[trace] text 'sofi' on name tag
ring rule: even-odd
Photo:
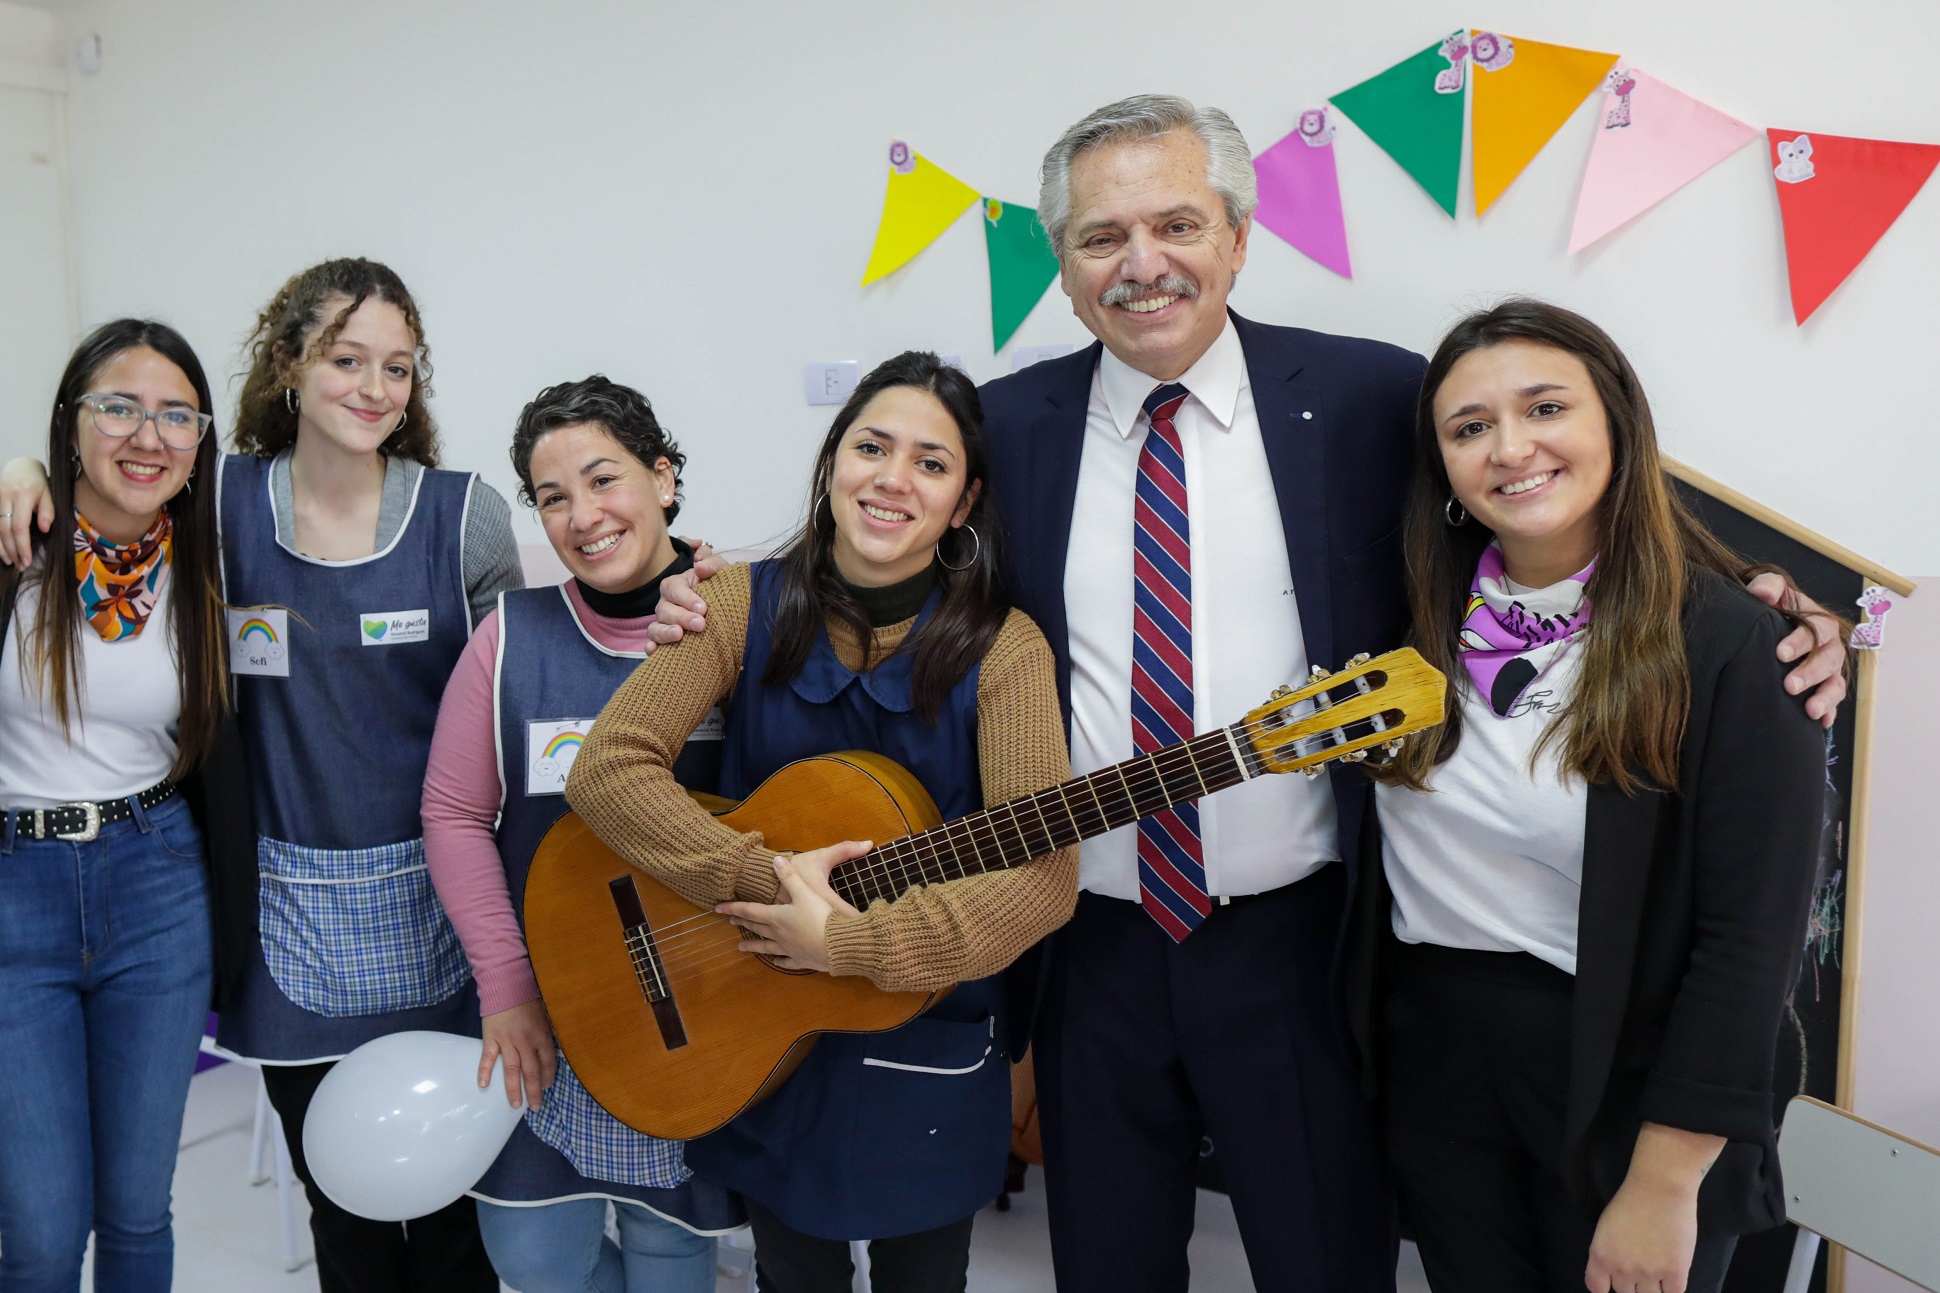
[[[231,673],[244,676],[289,677],[287,610],[278,608],[259,609],[228,609],[226,613]]]
[[[429,631],[429,609],[365,612],[359,614],[359,636],[362,646],[387,646],[428,641]]]

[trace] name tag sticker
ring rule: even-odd
[[[717,706],[706,714],[697,727],[689,737],[688,741],[722,741],[725,736],[725,721],[722,709]]]
[[[428,609],[364,612],[359,614],[359,636],[362,646],[385,646],[429,641],[429,616]]]
[[[286,609],[226,609],[231,673],[242,676],[289,677],[289,665]]]
[[[529,721],[528,728],[526,795],[563,794],[570,771],[594,720],[587,718],[555,721]]]

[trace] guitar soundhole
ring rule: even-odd
[[[647,920],[639,893],[632,877],[624,876],[610,882],[609,888],[618,911],[629,956],[645,999],[651,1008],[665,1046],[670,1050],[685,1046],[688,1040],[652,930]]]

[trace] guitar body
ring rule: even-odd
[[[651,1136],[684,1141],[717,1129],[779,1085],[804,1058],[818,1033],[888,1031],[916,1018],[940,993],[884,993],[863,977],[781,971],[762,958],[735,950],[742,932],[721,917],[695,906],[609,850],[576,814],[568,814],[548,833],[531,861],[524,910],[528,950],[558,1039],[582,1084],[618,1121]],[[939,810],[915,778],[894,761],[868,752],[843,752],[785,765],[739,804],[702,796],[723,823],[739,831],[761,831],[769,848],[802,852],[852,838],[885,843],[939,824]],[[636,892],[654,956],[643,973],[638,940],[630,946],[619,901]]]

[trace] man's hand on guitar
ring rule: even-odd
[[[824,848],[775,859],[775,868],[784,901],[775,905],[740,902],[722,903],[714,909],[746,933],[738,949],[770,957],[781,969],[825,971],[829,970],[825,925],[831,912],[859,915],[855,908],[834,892],[827,878],[834,867],[866,854],[874,845],[866,841],[848,841]]]
[[[535,1109],[541,1107],[543,1090],[551,1086],[556,1076],[557,1054],[554,1037],[542,1002],[538,998],[482,1018],[484,1049],[476,1080],[482,1090],[489,1084],[494,1061],[502,1055],[505,1062],[504,1084],[509,1105],[524,1107]]]

